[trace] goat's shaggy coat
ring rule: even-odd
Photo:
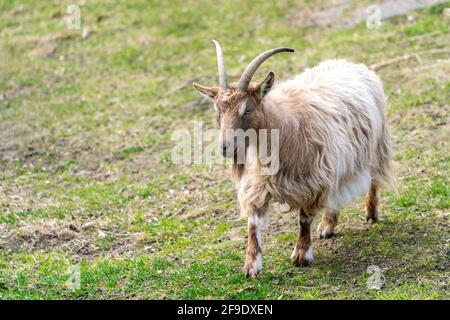
[[[248,244],[246,264],[244,270],[246,274],[255,277],[262,268],[262,249],[261,232],[264,216],[270,200],[288,204],[291,210],[298,211],[300,229],[298,242],[290,259],[296,265],[308,265],[313,259],[310,228],[312,220],[319,210],[324,209],[323,219],[318,229],[319,238],[333,235],[341,206],[366,194],[366,218],[374,221],[378,218],[379,196],[379,185],[390,183],[391,143],[386,121],[386,101],[381,83],[376,74],[363,65],[350,63],[344,60],[329,60],[273,87],[273,72],[261,83],[248,85],[241,85],[235,86],[221,81],[222,88],[210,88],[194,85],[196,89],[214,99],[221,130],[244,128],[279,130],[279,169],[275,175],[264,175],[262,162],[249,161],[249,157],[257,157],[258,145],[249,145],[247,151],[247,162],[243,164],[233,164],[233,176],[236,182],[242,214],[248,216]],[[220,66],[223,61],[220,46],[216,43]],[[251,67],[253,74],[257,67],[253,61]],[[285,52],[291,49],[281,48],[277,52]],[[242,116],[244,109],[250,110],[246,116]],[[246,81],[250,78],[246,69]],[[226,79],[226,74],[221,79]]]
[[[238,182],[240,199],[261,206],[269,196],[277,201],[287,203],[293,209],[303,209],[307,212],[314,212],[321,208],[338,209],[344,204],[352,201],[368,192],[371,183],[378,185],[390,181],[389,171],[391,155],[390,140],[386,124],[385,109],[386,101],[380,81],[377,76],[363,65],[356,65],[343,60],[330,60],[310,69],[290,80],[277,84],[265,97],[262,102],[267,125],[271,128],[279,129],[280,139],[279,157],[280,165],[278,173],[274,176],[261,174],[258,167],[247,171],[236,173],[235,177]]]

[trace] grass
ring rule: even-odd
[[[449,299],[449,143],[448,138],[449,100],[449,19],[442,14],[448,3],[411,12],[412,20],[403,15],[384,22],[378,30],[367,29],[363,23],[343,28],[303,25],[313,4],[294,1],[260,2],[256,5],[233,1],[218,6],[205,1],[187,1],[165,3],[140,1],[125,3],[110,1],[91,1],[81,5],[83,31],[66,29],[63,19],[66,7],[58,3],[27,1],[2,1],[0,5],[0,292],[1,299],[122,299],[126,298],[175,299]],[[245,244],[245,221],[240,220],[234,189],[225,166],[177,165],[171,160],[172,132],[180,127],[192,130],[194,120],[203,121],[206,128],[214,127],[212,107],[198,97],[188,84],[198,76],[206,86],[216,82],[216,61],[210,38],[218,38],[224,48],[229,74],[236,79],[246,62],[267,48],[286,45],[296,48],[296,54],[275,58],[260,68],[257,80],[272,68],[279,78],[286,78],[324,59],[339,57],[370,64],[416,52],[419,57],[379,70],[389,101],[389,121],[394,140],[398,190],[383,192],[382,221],[372,226],[364,221],[362,201],[343,210],[337,237],[329,240],[314,239],[316,264],[309,268],[294,268],[287,259],[296,240],[296,221],[293,215],[281,214],[276,206],[272,207],[264,238],[264,270],[255,282],[242,275]],[[370,264],[379,266],[385,279],[381,290],[367,290]],[[69,287],[67,281],[75,269],[80,271],[80,287]]]

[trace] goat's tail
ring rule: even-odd
[[[378,158],[377,173],[374,178],[378,183],[387,187],[391,189],[396,189],[395,177],[393,171],[393,154],[391,138],[389,132],[386,121],[384,121],[383,126],[382,134],[379,140],[378,145]]]

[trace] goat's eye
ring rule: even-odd
[[[246,110],[244,113],[244,115],[246,115],[250,114],[250,111]]]

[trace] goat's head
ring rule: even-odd
[[[218,42],[213,40],[216,48],[219,76],[219,87],[207,87],[194,83],[193,86],[198,92],[214,100],[214,108],[220,129],[219,146],[224,156],[230,157],[234,155],[236,151],[236,143],[234,143],[233,132],[238,129],[246,130],[251,129],[259,130],[263,126],[264,118],[264,111],[262,107],[262,100],[272,87],[274,82],[274,72],[269,72],[264,80],[259,83],[251,83],[252,77],[263,62],[274,54],[282,52],[294,52],[294,50],[289,48],[278,48],[269,50],[264,52],[255,58],[247,67],[241,76],[237,84],[229,84],[225,68],[222,50]]]

